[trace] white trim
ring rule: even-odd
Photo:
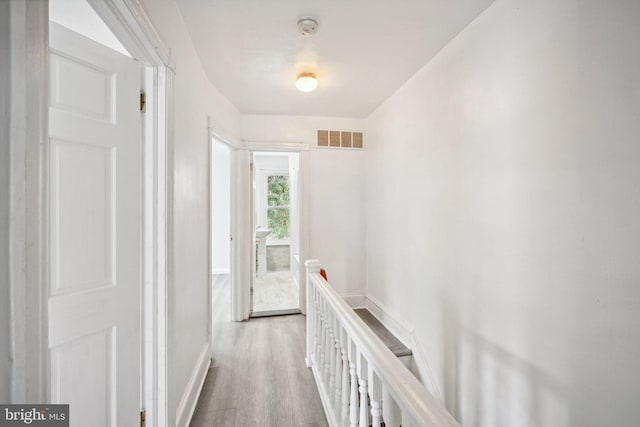
[[[293,309],[283,309],[271,310],[259,311],[255,311],[250,314],[250,318],[268,317],[273,316],[284,315],[295,314],[299,314],[302,312],[298,307]]]
[[[239,149],[244,148],[242,144],[237,143],[230,139],[224,137],[221,131],[216,129],[212,120],[210,116],[207,116],[208,129],[210,141],[213,138],[226,145],[232,150],[236,150]]]
[[[232,161],[232,179],[235,185],[232,189],[232,208],[236,210],[232,212],[232,233],[236,232],[233,237],[232,255],[231,306],[231,321],[242,321],[248,319],[251,310],[250,291],[250,285],[252,268],[247,268],[253,258],[254,247],[251,241],[253,235],[252,224],[251,193],[252,189],[251,178],[251,153],[246,149],[239,149],[235,151],[234,161]]]
[[[212,278],[213,272],[213,262],[212,258],[213,250],[213,226],[212,222],[213,212],[212,206],[213,200],[213,188],[212,184],[213,170],[213,156],[212,158],[214,140],[209,134],[206,142],[207,152],[207,202],[206,206],[207,218],[207,237],[208,235],[206,258],[207,256],[207,276],[205,282],[207,285],[207,332],[209,349],[210,351],[209,357],[211,360],[213,356],[212,352],[214,343],[213,316],[213,282]],[[207,128],[211,131],[209,127]]]
[[[415,331],[412,331],[411,336],[411,343],[412,358],[409,368],[434,397],[444,404],[445,403],[444,396],[438,386],[430,366],[425,356],[425,352],[418,340]]]
[[[231,283],[232,305],[232,320],[239,321],[248,319],[252,310],[251,293],[252,282],[255,275],[255,247],[252,243],[254,229],[251,165],[253,152],[269,151],[274,152],[299,152],[299,174],[300,184],[298,205],[300,209],[299,259],[303,260],[308,258],[310,229],[309,224],[309,195],[310,183],[309,175],[310,165],[308,144],[296,142],[267,142],[245,141],[246,149],[237,150],[237,153],[243,153],[242,158],[238,156],[237,190],[238,197],[237,212],[243,212],[246,216],[240,220],[237,231],[239,236],[236,245],[238,251],[237,262],[235,266],[238,276],[249,273],[244,282],[239,276],[237,281]],[[299,308],[302,314],[306,314],[306,286],[299,286]],[[297,283],[306,283],[306,273],[303,268],[299,268]]]
[[[10,33],[10,50],[12,54],[11,69],[10,109],[11,113],[9,135],[9,154],[10,158],[9,173],[9,209],[8,216],[9,228],[8,232],[9,242],[9,272],[11,336],[11,350],[13,361],[12,372],[11,397],[14,402],[24,399],[26,395],[26,379],[27,375],[26,358],[28,351],[26,344],[27,328],[26,324],[27,310],[26,283],[26,223],[26,148],[28,144],[26,114],[28,100],[27,93],[27,79],[18,77],[27,71],[27,49],[26,45],[27,31],[26,26],[16,25],[17,29]],[[26,4],[13,2],[10,7],[11,28],[17,21],[23,23],[27,17]]]
[[[269,151],[288,152],[292,152],[309,151],[309,144],[300,142],[287,142],[267,141],[263,142],[257,141],[246,141],[245,139],[244,143],[247,149],[252,152],[259,151]]]
[[[318,145],[314,146],[314,149],[325,150],[340,150],[361,151],[365,151],[364,145],[362,148],[352,147],[332,146],[316,146]]]
[[[127,50],[135,59],[143,59],[155,65],[163,65],[171,67],[171,52],[165,46],[139,2],[132,0],[87,0],[92,7],[112,31]]]
[[[208,342],[202,349],[193,370],[177,409],[175,423],[176,427],[188,427],[194,413],[198,399],[200,395],[211,362],[210,353],[210,347]]]
[[[299,231],[300,229],[298,255],[299,259],[298,284],[306,284],[306,272],[304,266],[304,260],[309,259],[310,249],[310,201],[311,197],[310,188],[310,160],[309,151],[300,151],[299,162],[299,170],[298,170],[300,186],[299,191],[300,196],[298,206],[300,208],[299,217]],[[307,303],[307,285],[299,286],[299,302],[302,313],[306,315]]]
[[[48,117],[49,95],[48,2],[16,2],[10,4],[10,25],[0,29],[0,37],[10,39],[10,76],[2,76],[10,79],[10,87],[8,121],[1,124],[9,126],[9,176],[8,247],[10,331],[11,343],[4,343],[11,347],[10,383],[12,403],[48,401],[48,314],[47,310],[48,290],[48,244],[47,201]]]
[[[218,268],[216,269],[212,269],[212,275],[226,275],[230,274],[230,269],[228,268]]]
[[[366,307],[382,324],[406,346],[410,348],[409,344],[411,340],[411,330],[406,327],[400,322],[397,320],[397,316],[390,314],[390,312],[384,305],[374,298],[370,296],[367,296]]]

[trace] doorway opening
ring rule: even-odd
[[[300,155],[296,152],[277,152],[255,151],[252,156],[252,212],[253,216],[252,255],[251,317],[300,313],[300,286],[299,282],[300,248]]]
[[[232,169],[231,165],[232,151],[231,147],[225,142],[212,135],[211,141],[210,158],[210,226],[211,232],[210,239],[211,309],[211,343],[217,342],[217,337],[224,323],[230,321],[231,296],[230,291],[232,268],[231,243],[232,245],[231,216],[232,182]]]

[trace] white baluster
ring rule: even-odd
[[[349,413],[350,427],[357,427],[358,419],[358,383],[356,373],[356,348],[354,343],[348,338],[347,351],[347,356],[349,361],[350,383],[350,394]]]
[[[333,407],[335,402],[335,394],[336,380],[335,375],[336,369],[335,346],[335,317],[332,311],[329,323],[330,327],[330,338],[328,348],[330,364],[329,365],[329,388],[328,392],[329,400]]]
[[[320,300],[321,296],[317,287],[314,287],[315,296],[316,316],[316,323],[315,346],[315,362],[316,364],[320,363],[321,349],[322,320],[321,311]],[[316,365],[316,369],[320,365]]]
[[[341,367],[342,381],[341,405],[342,407],[340,420],[343,426],[348,426],[349,420],[348,421],[349,413],[349,366],[347,358],[347,353],[348,337],[345,329],[341,327],[340,332]]]
[[[332,334],[330,324],[330,313],[327,300],[325,302],[325,329],[326,327],[324,350],[324,376],[328,394],[331,395],[330,382],[330,373],[332,349],[331,340],[331,336]]]
[[[368,419],[368,415],[369,413],[368,408],[367,387],[368,383],[367,376],[368,376],[367,361],[362,354],[358,351],[357,358],[357,372],[359,385],[360,399],[359,405],[360,409],[360,417],[359,426],[369,426]]]
[[[342,363],[340,345],[340,336],[342,332],[342,328],[339,323],[336,315],[335,318],[335,384],[334,405],[335,403],[336,412],[339,416],[341,414],[342,398],[342,371],[343,367]]]
[[[315,287],[311,279],[310,275],[314,273],[319,273],[321,266],[320,262],[316,260],[309,260],[305,262],[307,272],[306,279],[307,281],[306,296],[307,330],[307,346],[306,363],[308,367],[312,366],[313,341],[315,329],[314,321],[313,296],[313,290]]]
[[[381,427],[382,419],[382,409],[381,405],[382,401],[382,390],[381,381],[374,371],[372,366],[368,365],[368,388],[370,400],[372,421],[372,427]]]
[[[326,318],[325,303],[324,298],[319,300],[321,321],[321,331],[319,347],[319,365],[317,370],[318,374],[324,386],[326,386],[325,376],[325,372],[326,340],[327,331],[326,324]]]

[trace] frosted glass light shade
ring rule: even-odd
[[[318,81],[313,73],[303,73],[298,76],[296,83],[296,88],[303,92],[310,92],[316,89],[318,85]]]

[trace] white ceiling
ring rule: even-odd
[[[177,0],[192,39],[209,79],[242,113],[360,117],[366,117],[424,65],[449,41],[494,1],[492,0],[199,0]],[[308,71],[317,73],[319,86],[315,92],[303,93],[296,90],[294,84],[297,74]],[[318,34],[308,39],[298,34],[296,23],[300,16],[314,16],[319,22]]]

